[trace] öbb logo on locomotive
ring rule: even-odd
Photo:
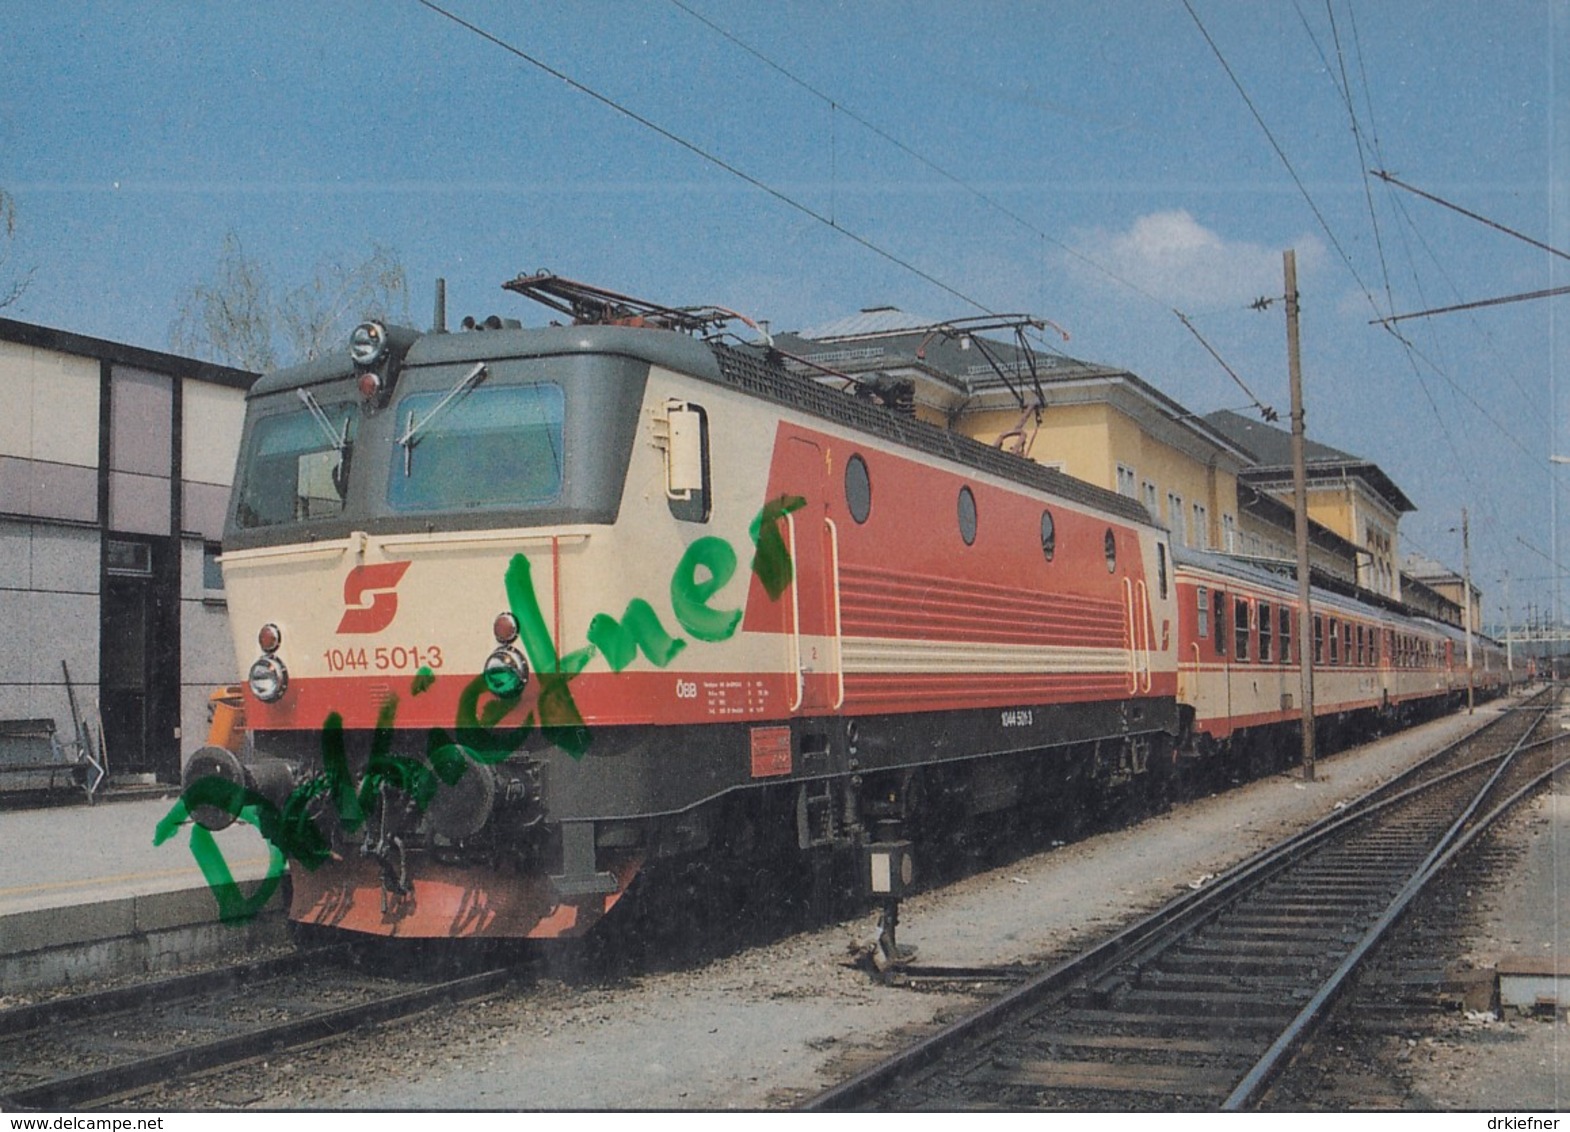
[[[222,558],[244,708],[216,707],[208,745],[188,759],[182,800],[159,827],[160,841],[194,818],[190,845],[226,911],[244,916],[265,892],[241,895],[209,831],[238,819],[260,830],[277,871],[293,859],[291,919],[346,931],[405,937],[566,937],[588,932],[651,863],[745,853],[798,873],[806,857],[863,851],[877,839],[937,837],[1000,810],[1149,788],[1190,761],[1290,736],[1297,642],[1273,624],[1295,608],[1295,581],[1223,556],[1177,548],[1139,503],[921,419],[911,404],[857,395],[856,382],[786,358],[765,334],[749,344],[721,338],[731,312],[666,308],[541,273],[506,284],[574,321],[532,330],[493,319],[459,333],[381,327],[355,335],[352,351],[263,376],[250,388]],[[1324,714],[1416,711],[1454,695],[1453,639],[1443,627],[1344,594],[1315,593],[1331,655],[1315,681]],[[649,593],[650,569],[671,570],[664,594]]]
[[[376,564],[360,564],[351,569],[344,582],[344,612],[336,630],[341,634],[374,634],[387,628],[395,618],[398,606],[396,587],[409,566],[409,562],[391,562]]]

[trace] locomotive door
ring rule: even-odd
[[[787,442],[781,469],[786,494],[802,496],[806,504],[786,517],[786,534],[792,561],[790,659],[796,679],[790,710],[803,713],[817,713],[836,707],[840,698],[839,645],[835,614],[836,532],[828,516],[829,452],[814,441],[792,436]]]

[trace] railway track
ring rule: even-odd
[[[349,948],[325,948],[112,990],[0,1011],[0,1109],[84,1109],[183,1076],[318,1041],[448,1003],[495,993],[519,976],[519,968],[506,966],[421,981],[367,973],[354,966]]]
[[[808,1109],[1232,1109],[1254,1107],[1295,1050],[1326,1016],[1351,978],[1422,888],[1496,818],[1546,779],[1563,756],[1556,752],[1558,691],[1551,689],[1302,833],[1250,859],[1196,893],[1181,898],[1084,954],[1023,984],[942,1031],[807,1102]]]

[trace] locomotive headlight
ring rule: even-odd
[[[529,679],[529,669],[526,659],[518,649],[510,645],[502,645],[490,654],[483,667],[483,677],[489,691],[498,698],[505,699],[514,698],[521,694]]]
[[[256,697],[264,702],[275,702],[284,695],[288,684],[288,675],[286,667],[275,655],[263,655],[251,666],[248,681],[251,690]]]
[[[351,359],[357,367],[368,368],[374,365],[384,357],[388,348],[388,335],[384,325],[376,321],[367,321],[357,326],[351,333],[349,349]]]

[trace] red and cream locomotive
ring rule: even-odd
[[[647,864],[708,854],[826,855],[1020,806],[1114,792],[1171,773],[1179,747],[1214,749],[1290,716],[1290,638],[1276,630],[1287,582],[1200,554],[1174,562],[1166,535],[1136,502],[788,371],[768,343],[726,345],[715,332],[730,312],[662,309],[542,274],[506,285],[573,315],[573,324],[532,330],[494,320],[454,334],[362,324],[346,353],[264,376],[251,388],[221,562],[244,688],[244,726],[193,755],[184,774],[193,814],[213,828],[246,811],[292,859],[292,920],[399,937],[562,937],[592,928]],[[1321,708],[1390,707],[1450,694],[1427,665],[1443,638],[1437,628],[1330,598]]]

